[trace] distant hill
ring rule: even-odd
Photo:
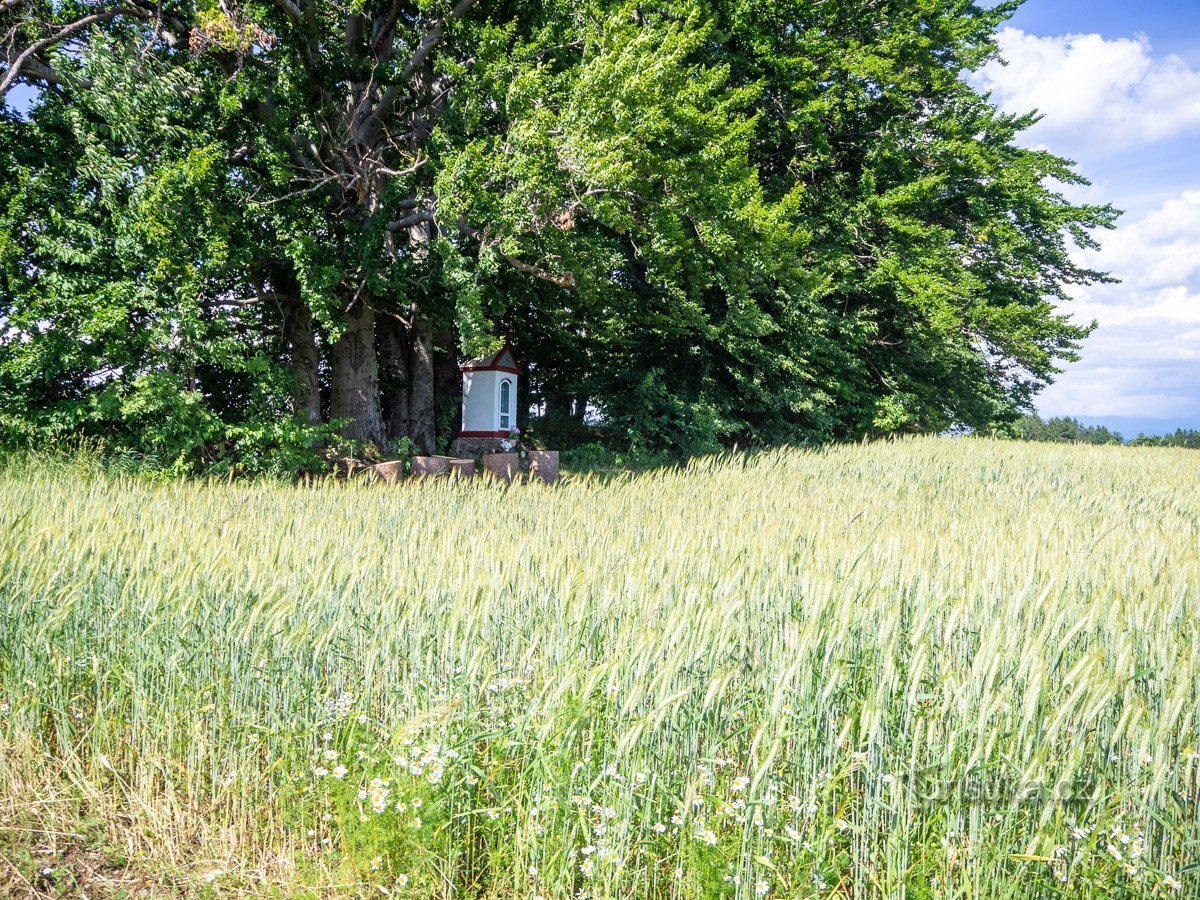
[[[1089,426],[1101,426],[1117,432],[1126,440],[1131,440],[1142,434],[1158,436],[1172,434],[1179,429],[1200,429],[1200,416],[1175,418],[1164,418],[1113,416],[1081,416],[1073,416],[1082,424]]]

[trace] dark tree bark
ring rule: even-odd
[[[347,315],[346,330],[331,348],[332,389],[330,418],[350,420],[341,432],[346,438],[384,444],[385,440],[381,408],[379,378],[374,335],[375,314],[372,309],[360,301],[355,303]]]
[[[587,407],[590,401],[586,395],[583,395],[575,397],[572,415],[578,424],[582,424],[586,416]]]
[[[560,394],[552,392],[547,390],[542,397],[542,401],[544,405],[544,411],[543,415],[547,418],[558,418],[568,414],[570,409],[569,402]]]
[[[434,384],[435,418],[438,437],[452,437],[456,432],[461,419],[462,381],[458,366],[457,341],[454,331],[446,330],[436,336],[434,351]]]
[[[293,376],[292,399],[294,416],[303,424],[314,426],[321,424],[321,412],[319,374],[319,355],[314,335],[313,322],[309,308],[300,298],[289,294],[280,296],[283,318],[283,333],[290,350],[290,368]]]
[[[310,309],[302,298],[300,285],[292,268],[276,259],[257,259],[249,265],[249,276],[261,301],[274,303],[279,310],[281,319],[281,333],[287,346],[288,364],[292,378],[290,392],[293,415],[302,424],[316,426],[322,423],[322,415],[319,373],[320,357],[316,341],[314,321]]]
[[[393,317],[381,317],[376,323],[376,347],[380,370],[381,399],[385,433],[390,448],[403,438],[410,436],[409,393],[409,335],[403,324]]]
[[[436,445],[435,397],[434,386],[434,342],[432,332],[427,322],[417,318],[411,331],[409,381],[409,399],[410,437],[419,449],[427,453],[434,452]]]
[[[434,338],[430,324],[423,310],[427,293],[423,284],[418,280],[410,287],[416,294],[411,305],[412,317],[409,329],[408,411],[409,415],[409,437],[420,450],[426,453],[434,453],[436,446],[436,428]],[[429,257],[432,230],[430,222],[418,222],[408,227],[407,231],[412,259],[419,265],[425,264]]]
[[[528,429],[530,421],[530,410],[532,392],[529,377],[520,377],[518,381],[516,415],[516,421],[519,429],[523,431]]]

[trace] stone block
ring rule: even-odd
[[[450,450],[451,454],[457,457],[479,458],[485,455],[502,450],[501,444],[504,439],[494,438],[470,438],[458,437],[451,443]]]
[[[520,475],[520,463],[519,454],[515,453],[494,453],[486,454],[482,457],[484,472],[491,476],[507,482],[511,482]]]
[[[405,478],[405,465],[403,460],[396,460],[394,461],[388,461],[376,464],[370,467],[376,478],[390,484]]]
[[[475,461],[470,459],[462,459],[446,456],[415,456],[413,460],[412,475],[417,478],[443,476],[461,478],[469,478],[475,475]]]
[[[540,479],[547,483],[552,483],[558,480],[560,476],[560,451],[544,451],[529,450],[527,454],[530,479]]]
[[[455,478],[464,478],[469,479],[474,477],[476,473],[476,463],[474,459],[466,459],[454,458],[449,465],[449,474]]]

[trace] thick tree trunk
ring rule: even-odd
[[[292,395],[293,411],[298,421],[306,425],[315,426],[321,424],[321,411],[318,369],[319,365],[319,356],[315,340],[311,312],[298,296],[281,297],[283,317],[283,333],[290,350],[290,367],[293,378]]]
[[[440,332],[435,341],[434,354],[434,385],[435,419],[438,436],[453,437],[461,421],[462,379],[458,366],[457,339],[453,330]]]
[[[393,318],[383,317],[376,322],[376,345],[380,374],[381,398],[385,434],[390,448],[400,440],[410,436],[409,393],[409,359],[408,334],[402,323]]]
[[[421,309],[424,304],[418,301],[413,304],[412,324],[409,330],[409,387],[408,402],[410,438],[419,449],[426,453],[434,453],[436,448],[436,426],[434,340],[431,328]],[[408,228],[408,236],[413,260],[421,267],[428,259],[432,232],[429,223],[421,223]],[[412,289],[424,294],[424,289],[413,283]]]
[[[573,412],[572,414],[577,423],[582,425],[586,416],[589,399],[586,395],[582,396],[577,396],[574,400]]]
[[[528,429],[530,424],[531,386],[527,377],[518,378],[516,409],[516,422],[519,429],[523,432]]]
[[[436,448],[434,339],[428,323],[418,318],[411,330],[409,382],[409,403],[410,437],[417,446],[426,453],[433,453]]]
[[[292,377],[290,391],[293,415],[302,424],[316,426],[322,422],[319,371],[320,359],[311,311],[302,298],[299,282],[290,266],[275,259],[258,259],[249,264],[249,273],[260,299],[273,301],[278,307],[281,317],[281,332],[288,349],[288,364]]]
[[[346,330],[331,348],[332,389],[330,418],[350,420],[342,429],[342,435],[349,439],[373,442],[382,446],[385,441],[381,408],[378,366],[375,348],[374,312],[360,301],[348,313]]]
[[[544,410],[543,415],[547,418],[557,418],[569,414],[570,408],[569,402],[561,394],[545,391],[543,398]]]

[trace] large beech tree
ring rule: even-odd
[[[994,423],[1014,416],[1088,332],[1052,307],[1067,285],[1104,277],[1075,267],[1068,249],[1113,220],[1110,208],[1071,206],[1052,186],[1077,179],[1065,161],[1015,145],[1028,120],[1001,116],[960,77],[992,53],[991,36],[1012,5],[986,11],[961,0],[638,3],[468,0],[44,1],[0,0],[0,93],[27,86],[0,124],[0,279],[3,427],[26,438],[82,431],[158,453],[184,466],[267,459],[293,469],[334,424],[344,436],[386,447],[404,437],[428,451],[449,432],[457,359],[509,334],[528,365],[533,394],[550,411],[595,408],[632,443],[693,453],[734,441],[761,443]]]

